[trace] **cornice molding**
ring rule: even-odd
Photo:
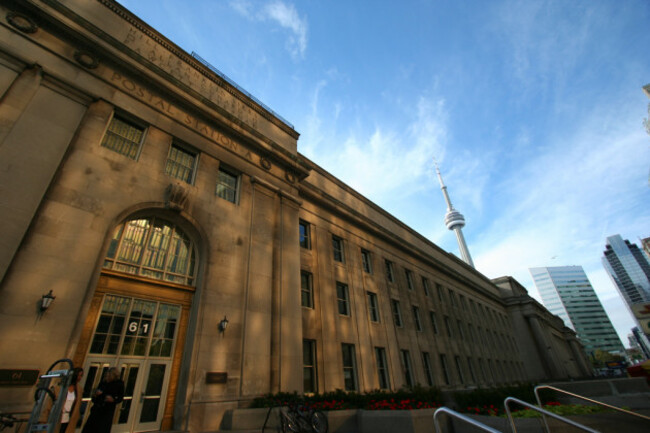
[[[302,182],[299,189],[300,196],[321,206],[336,215],[371,233],[409,255],[415,255],[424,263],[453,279],[458,280],[475,290],[504,306],[505,304],[502,298],[486,290],[461,273],[444,264],[427,252],[403,239],[330,195],[310,184]],[[443,254],[467,268],[468,272],[478,272],[469,267],[463,261],[450,254],[440,250]],[[440,249],[429,241],[407,227],[402,227],[409,231],[433,248]],[[480,274],[480,278],[485,280],[484,282],[498,289],[488,278]],[[401,225],[400,221],[395,221]]]
[[[293,138],[298,139],[299,133],[252,100],[236,88],[213,72],[211,70],[175,44],[147,25],[114,0],[96,0],[100,3],[112,11],[117,15],[151,38],[191,66],[207,78],[223,88],[233,96],[254,110],[263,117],[280,128]],[[47,0],[48,3],[52,3],[57,0]]]

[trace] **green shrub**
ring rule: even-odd
[[[268,394],[257,398],[252,402],[252,407],[268,407],[301,404],[323,410],[360,409],[376,410],[380,409],[395,410],[404,410],[424,408],[439,407],[442,400],[441,392],[435,388],[415,387],[392,392],[377,390],[365,393],[347,392],[340,390],[319,394],[305,396],[294,393],[288,393]]]

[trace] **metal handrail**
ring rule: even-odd
[[[513,397],[508,397],[504,400],[504,404],[508,418],[510,422],[513,433],[516,433],[516,426],[508,403],[512,401],[517,403],[529,409],[540,413],[544,416],[548,416],[590,433],[599,433],[598,431],[590,428],[566,418],[556,414]],[[544,420],[547,433],[549,430],[545,419]]]
[[[449,416],[455,417],[477,428],[490,433],[501,433],[500,431],[485,425],[465,415],[463,415],[446,407],[440,407],[434,412],[433,416],[433,420],[436,433],[442,433],[442,431],[438,419],[440,413],[445,413]]]
[[[542,406],[541,399],[538,392],[539,389],[550,389],[562,393],[602,406],[630,415],[645,419],[650,421],[650,417],[645,415],[630,411],[614,406],[595,400],[576,394],[570,392],[562,389],[547,385],[539,385],[534,388],[534,392],[539,406]]]

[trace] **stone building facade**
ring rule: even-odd
[[[0,3],[0,343],[0,410],[29,410],[34,384],[20,378],[45,369],[56,359],[69,358],[85,368],[84,403],[106,367],[119,366],[127,386],[127,396],[116,416],[113,432],[180,429],[197,431],[216,430],[225,410],[242,406],[256,396],[270,392],[393,389],[418,384],[451,390],[588,375],[573,345],[575,335],[554,325],[554,319],[537,304],[533,313],[544,320],[519,323],[525,303],[420,235],[297,152],[298,133],[286,122],[111,0],[26,0]],[[522,335],[521,325],[553,342],[543,349]],[[55,298],[48,310],[40,311],[41,298],[50,291]],[[558,368],[545,365],[549,360],[562,359]]]

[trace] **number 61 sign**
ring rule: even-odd
[[[147,335],[150,327],[150,322],[146,321],[141,322],[137,320],[132,320],[134,321],[129,322],[127,328],[127,333],[130,334]]]

